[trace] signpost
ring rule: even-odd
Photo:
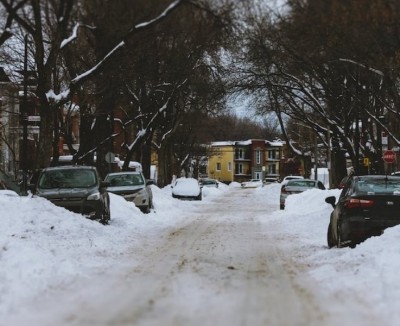
[[[396,153],[394,151],[390,150],[387,150],[383,152],[383,158],[384,162],[385,162],[389,164],[393,164],[396,160]]]

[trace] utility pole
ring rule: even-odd
[[[27,149],[28,133],[28,123],[27,100],[27,94],[28,74],[28,70],[27,66],[28,62],[28,35],[26,34],[24,38],[24,66],[23,77],[24,75],[23,82],[23,100],[21,110],[21,114],[23,129],[22,153],[22,167],[23,173],[22,188],[22,192],[25,196],[27,193],[27,153],[28,147]]]

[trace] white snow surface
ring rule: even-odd
[[[105,226],[58,207],[41,198],[0,196],[1,219],[0,239],[0,325],[10,325],[20,315],[27,313],[31,304],[42,296],[59,289],[67,289],[77,278],[85,279],[123,259],[128,247],[139,250],[153,241],[167,236],[166,229],[185,218],[184,212],[192,210],[193,206],[204,205],[217,196],[229,196],[229,192],[240,185],[235,183],[230,186],[222,186],[218,188],[203,188],[203,202],[182,201],[171,198],[171,186],[160,189],[152,185],[155,209],[149,214],[144,214],[132,204],[111,193],[111,225]],[[286,245],[293,250],[294,256],[308,266],[310,277],[321,290],[330,293],[354,293],[366,303],[367,310],[373,308],[376,316],[380,316],[382,323],[395,325],[400,322],[400,284],[399,280],[400,262],[400,226],[387,229],[382,236],[369,239],[355,248],[328,249],[326,243],[326,232],[332,207],[323,200],[329,195],[339,195],[339,190],[312,190],[288,197],[285,210],[279,211],[279,184],[272,184],[254,190],[254,207],[260,199],[276,205],[276,210],[265,219],[280,226],[286,231],[282,236],[291,239]],[[354,307],[350,305],[346,308],[350,314]],[[46,312],[51,317],[52,309]]]

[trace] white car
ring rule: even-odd
[[[172,197],[174,198],[183,199],[202,200],[202,191],[201,187],[196,179],[192,178],[179,178],[175,180],[171,186],[172,188]]]
[[[263,181],[259,179],[251,179],[250,181],[242,182],[241,185],[242,188],[252,188],[263,187]]]
[[[153,198],[151,189],[149,185],[153,183],[149,181],[151,180],[146,180],[142,172],[134,171],[128,171],[124,172],[120,172],[110,173],[104,178],[109,184],[107,191],[124,197],[128,201],[132,201],[141,211],[145,213],[149,213],[152,206],[152,200]]]
[[[304,179],[304,177],[303,176],[295,175],[291,175],[284,177],[284,178],[281,183],[282,185],[283,186],[288,183],[288,181],[296,179]]]

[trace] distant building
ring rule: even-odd
[[[256,139],[252,139],[244,141],[232,141],[214,142],[209,145],[211,146],[208,168],[208,177],[216,179],[227,183],[235,181],[239,182],[250,179],[263,179],[268,176],[279,176],[280,172],[280,162],[282,155],[283,142],[279,141],[271,141]]]

